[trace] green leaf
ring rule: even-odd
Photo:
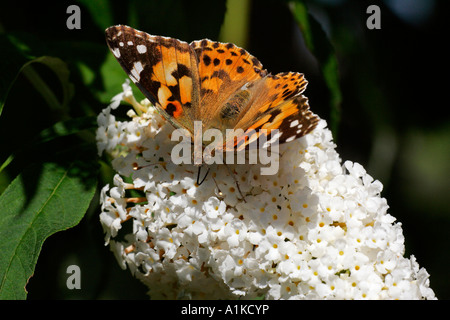
[[[106,0],[98,0],[94,1],[88,0],[78,0],[88,10],[93,21],[102,31],[113,24],[114,19],[113,18],[111,6],[110,1]],[[124,7],[127,4],[123,3]]]
[[[36,139],[36,143],[43,143],[58,138],[66,136],[73,134],[78,133],[83,130],[92,129],[92,130],[97,128],[97,116],[87,116],[80,118],[74,118],[56,123],[49,128],[45,129],[40,133]]]
[[[333,47],[319,23],[309,14],[304,1],[300,0],[295,0],[289,2],[291,11],[302,33],[305,40],[305,44],[317,59],[326,84],[330,92],[330,126],[334,136],[337,137],[337,131],[340,120],[340,114],[342,97],[339,82],[339,77],[338,62]]]
[[[69,101],[73,95],[74,90],[73,85],[69,80],[69,71],[65,62],[58,58],[46,56],[36,57],[29,53],[30,50],[25,43],[11,36],[0,35],[0,46],[6,50],[0,50],[0,116],[1,114],[8,94],[19,74],[23,72],[37,90],[43,97],[51,108],[56,111],[66,113]],[[58,100],[53,92],[42,79],[32,66],[33,63],[40,63],[45,65],[53,71],[60,81],[63,91],[63,97],[62,102]]]
[[[25,299],[27,294],[25,289],[28,279],[32,276],[42,246],[45,239],[56,232],[70,228],[78,224],[85,213],[95,192],[96,186],[96,174],[81,161],[74,161],[65,166],[60,164],[46,163],[40,166],[35,165],[27,169],[12,182],[0,197],[0,251],[0,299]],[[36,188],[30,192],[29,187],[30,181],[38,181]]]
[[[106,58],[100,69],[100,72],[102,76],[105,90],[102,92],[98,92],[97,96],[100,102],[107,104],[111,102],[112,97],[119,93],[123,90],[122,85],[125,81],[125,80],[129,78],[116,59],[112,53],[109,53]],[[131,82],[131,86],[134,95],[137,101],[140,101],[145,98],[141,91]]]
[[[176,1],[144,0],[136,0],[134,1],[126,2],[129,6],[129,18],[127,22],[131,26],[140,30],[148,32],[152,34],[173,37],[187,42],[204,38],[217,39],[222,25],[227,7],[227,0],[217,0],[213,1],[207,0],[186,1],[174,0]],[[158,12],[149,18],[148,12]],[[124,2],[114,4],[123,8]]]
[[[25,63],[29,61],[29,59],[23,52],[27,48],[21,48],[17,46],[5,35],[0,35],[0,46],[3,50],[0,50],[0,115],[1,115],[6,98],[13,84]]]
[[[43,56],[32,60],[25,64],[21,70],[23,71],[26,76],[46,101],[49,107],[55,111],[58,112],[68,113],[68,104],[74,93],[74,86],[69,80],[70,72],[65,62],[58,58],[47,56]],[[62,87],[63,94],[62,101],[58,100],[53,92],[41,78],[37,72],[36,73],[32,67],[31,63],[42,63],[52,70],[58,78]]]
[[[9,156],[0,166],[0,173],[11,163],[18,154],[30,152],[30,148],[39,146],[43,143],[45,143],[53,140],[59,138],[78,133],[82,134],[81,131],[88,129],[95,129],[97,126],[97,122],[96,117],[89,116],[87,117],[70,119],[65,121],[58,122],[52,126],[43,130],[37,135],[28,143],[26,143],[20,147],[22,148]],[[94,139],[92,136],[92,140]]]

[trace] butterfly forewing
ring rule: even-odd
[[[106,30],[106,37],[108,46],[123,68],[136,85],[152,103],[156,105],[163,116],[177,128],[184,127],[193,132],[193,122],[195,118],[195,112],[191,109],[199,104],[199,81],[197,69],[197,60],[193,51],[188,43],[176,39],[158,36],[153,36],[126,26],[119,25],[111,27]]]

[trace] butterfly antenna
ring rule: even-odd
[[[199,185],[200,186],[205,180],[210,170],[210,168],[209,166],[207,172],[201,181],[200,180],[200,175],[201,169],[203,165],[201,165],[198,169],[197,181],[197,185]]]

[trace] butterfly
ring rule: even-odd
[[[194,128],[194,121],[201,121],[202,133],[211,128],[218,129],[226,137],[226,129],[242,129],[241,134],[224,141],[216,140],[207,145],[211,149],[221,152],[233,150],[242,150],[262,137],[271,142],[283,143],[292,141],[309,133],[315,128],[320,119],[309,110],[308,99],[302,94],[308,84],[302,73],[292,72],[284,72],[273,75],[264,70],[259,60],[243,49],[231,43],[223,43],[204,39],[189,43],[168,37],[151,35],[124,25],[117,25],[106,29],[106,40],[109,48],[129,77],[142,92],[156,107],[162,116],[177,129],[187,129],[193,142],[197,137]]]

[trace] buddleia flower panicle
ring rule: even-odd
[[[112,165],[116,173],[112,185],[105,185],[101,192],[101,208],[100,219],[105,235],[105,242],[114,253],[121,267],[129,270],[150,289],[148,293],[152,299],[253,299],[257,297],[268,299],[435,299],[427,271],[419,266],[414,256],[405,257],[404,238],[401,225],[388,211],[387,200],[380,196],[383,186],[379,181],[373,179],[359,163],[341,160],[325,120],[320,120],[317,126],[310,134],[280,146],[279,171],[274,175],[260,175],[260,164],[211,165],[209,175],[201,185],[196,184],[197,167],[193,165],[176,165],[171,162],[171,150],[177,142],[170,141],[174,128],[159,115],[147,100],[137,103],[133,97],[127,81],[123,90],[98,117],[97,141],[99,153],[106,153],[113,158]],[[118,120],[114,115],[115,110],[122,101],[130,103],[134,109],[128,113],[130,119]],[[132,231],[125,234],[124,224],[130,224]],[[245,198],[245,202],[237,190],[236,182]]]

